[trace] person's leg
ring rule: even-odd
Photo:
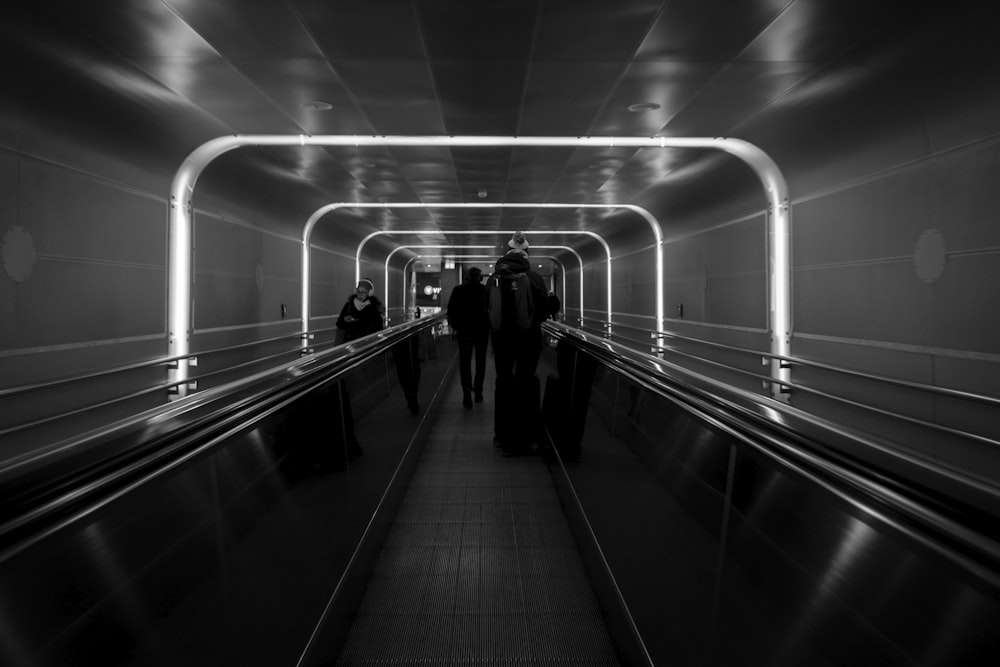
[[[528,331],[523,334],[519,341],[515,373],[520,374],[526,377],[535,375],[540,358],[542,341],[540,331]]]
[[[363,451],[358,442],[355,435],[353,415],[350,397],[346,381],[343,380],[339,382],[339,396],[341,412],[341,421],[348,458],[355,458],[362,455]]]
[[[459,350],[459,372],[463,391],[472,391],[471,369],[471,365],[474,343],[472,336],[460,333],[456,336]]]
[[[417,397],[417,388],[419,376],[418,342],[415,336],[394,345],[392,349],[392,356],[399,383],[406,399],[409,410],[414,414],[418,414],[419,408]]]
[[[506,336],[494,333],[491,340],[493,349],[496,376],[494,393],[495,407],[494,443],[500,446],[509,441],[512,434],[510,426],[516,420],[515,407],[512,403],[513,395],[514,347]]]
[[[472,407],[472,399],[471,395],[473,388],[471,365],[474,345],[474,341],[473,337],[465,333],[459,333],[457,337],[459,349],[459,370],[463,395],[463,405],[467,408]]]
[[[519,340],[514,371],[514,386],[518,401],[517,410],[522,416],[521,425],[523,430],[522,438],[527,448],[540,442],[542,430],[539,382],[536,373],[541,351],[541,332],[531,331],[525,333]]]
[[[477,334],[474,342],[475,362],[475,373],[472,387],[475,394],[475,401],[480,403],[483,399],[483,389],[485,377],[487,351],[489,340],[489,332],[482,332]]]

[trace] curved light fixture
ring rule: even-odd
[[[566,304],[566,268],[558,258],[554,255],[534,254],[532,258],[544,258],[553,261],[553,263],[558,265],[563,274],[562,287],[562,304]],[[406,280],[410,265],[425,256],[418,254],[408,260],[403,268],[403,273],[402,290],[404,297],[404,303],[401,309],[405,311]],[[454,258],[463,260],[472,259],[494,259],[498,256],[495,254],[455,254]],[[581,299],[581,319],[583,312]]]
[[[762,184],[768,204],[769,241],[768,245],[769,319],[772,354],[789,357],[792,325],[791,309],[790,208],[787,185],[783,175],[772,159],[758,147],[740,139],[720,137],[580,137],[434,136],[251,134],[223,136],[207,141],[189,153],[175,174],[170,187],[168,237],[168,356],[180,358],[170,373],[170,380],[179,382],[177,397],[186,396],[188,375],[192,314],[191,294],[193,195],[195,184],[203,169],[220,155],[244,146],[347,146],[482,147],[585,147],[684,148],[720,150],[739,158],[752,168]],[[771,374],[778,382],[772,383],[772,397],[784,399],[781,383],[790,381],[790,369],[781,367],[781,362],[775,358],[770,361]]]
[[[307,333],[309,315],[310,263],[309,249],[312,232],[320,220],[327,214],[342,208],[357,208],[361,209],[378,208],[386,209],[397,208],[491,208],[536,209],[540,208],[561,209],[625,209],[640,215],[649,225],[654,237],[656,270],[654,312],[657,332],[663,334],[664,315],[662,233],[659,222],[646,208],[632,204],[587,204],[565,203],[484,203],[480,202],[458,203],[444,203],[402,202],[390,203],[354,202],[341,202],[324,205],[310,215],[303,229],[302,244],[302,295],[303,335]],[[558,231],[537,231],[527,230],[531,234],[576,234],[587,235],[598,240],[604,248],[608,258],[607,291],[608,311],[611,311],[611,250],[603,237],[593,232],[576,230]],[[405,233],[424,234],[426,230],[407,231],[392,230],[373,233],[363,239],[356,254],[355,281],[360,280],[360,253],[363,246],[371,238],[380,234]],[[514,229],[490,231],[464,231],[455,233],[474,234],[494,234],[513,233]]]
[[[608,264],[607,277],[607,309],[608,319],[610,322],[612,311],[611,284],[611,257],[610,248],[603,238],[592,232],[574,230],[554,233],[586,235],[598,239],[605,250]],[[355,260],[355,282],[360,279],[360,257],[363,247],[370,239],[380,235],[411,234],[425,233],[425,230],[384,230],[369,234],[359,242]],[[572,247],[560,245],[534,245],[533,248],[550,249],[560,249],[570,252],[576,256],[581,266],[581,279],[580,283],[581,301],[581,310],[582,304],[583,286],[582,282],[583,270],[582,258]],[[512,234],[515,230],[474,231],[464,230],[457,234],[485,235]],[[524,234],[552,234],[553,232],[544,231],[524,230]],[[467,247],[452,245],[442,245],[438,246],[418,246],[427,248],[434,247],[446,248],[453,247]],[[303,310],[303,331],[305,332],[307,310]],[[467,246],[492,248],[496,246]],[[304,305],[309,304],[305,300]]]
[[[385,273],[384,284],[388,287],[388,267],[391,257],[400,250],[405,249],[491,249],[495,246],[477,245],[465,245],[422,244],[418,245],[405,245],[394,248],[387,256],[385,262]],[[583,281],[584,265],[581,257],[572,247],[560,245],[537,245],[531,247],[541,249],[556,249],[571,252],[577,259],[580,266],[580,286],[579,293],[581,318],[583,313],[584,292],[583,287]],[[565,267],[562,267],[564,276],[563,285],[563,301],[565,304]],[[475,255],[479,257],[496,258],[496,253],[488,255]],[[405,300],[405,267],[404,270],[404,287],[403,292]],[[611,313],[609,305],[608,317],[610,322]],[[556,258],[551,256],[539,255],[532,255],[537,256]]]

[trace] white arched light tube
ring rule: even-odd
[[[611,286],[611,256],[609,247],[602,237],[592,232],[586,231],[572,230],[568,231],[555,233],[585,235],[597,238],[605,249],[608,266],[607,277],[607,315],[610,322],[612,311]],[[423,230],[385,230],[371,233],[360,241],[356,252],[355,281],[360,280],[360,255],[365,244],[371,239],[380,235],[413,234],[420,234],[427,233]],[[549,249],[560,249],[573,253],[581,264],[581,317],[583,305],[583,288],[582,283],[583,267],[582,258],[572,247],[561,245],[534,245],[530,248]],[[442,245],[401,246],[415,248],[492,248],[496,246],[465,246],[446,244]],[[457,234],[484,235],[514,234],[514,230],[498,230],[496,231],[469,231],[453,232]],[[552,232],[527,230],[522,233],[529,234],[552,234]]]
[[[422,244],[418,245],[405,245],[394,248],[387,256],[385,262],[385,274],[384,283],[386,287],[386,293],[388,296],[388,268],[391,257],[400,250],[405,249],[491,249],[495,246],[475,245],[467,245]],[[581,319],[583,315],[583,301],[584,297],[583,282],[584,265],[581,256],[571,247],[559,245],[539,245],[531,247],[541,249],[556,249],[571,252],[577,259],[580,266],[580,307]],[[560,261],[560,266],[563,270],[563,303],[566,303],[565,284],[565,268]],[[404,268],[403,294],[404,302],[403,306],[405,310],[405,299],[406,287],[405,280],[406,268]],[[473,257],[498,258],[497,254],[489,255],[473,255]],[[548,257],[556,261],[556,257],[543,255],[532,255],[532,257]]]
[[[453,246],[437,245],[406,245],[399,246],[390,251],[386,257],[384,265],[384,271],[385,299],[387,308],[388,306],[389,265],[393,256],[398,252],[405,249],[427,249],[448,248],[471,249],[485,250],[493,248],[493,246],[477,245],[457,245]],[[405,310],[405,283],[404,281],[403,304]],[[423,257],[419,254],[418,257]]]
[[[562,297],[561,301],[565,309],[566,302],[566,269],[562,262],[554,255],[545,255],[533,254],[531,259],[538,258],[544,258],[552,261],[559,266],[563,276],[562,285]],[[404,302],[402,307],[405,312],[406,285],[407,275],[411,264],[424,256],[419,254],[408,260],[403,269],[402,290]],[[499,257],[495,254],[473,254],[469,255],[465,254],[448,255],[460,260],[478,259],[496,259]],[[582,281],[582,263],[581,265],[581,283]],[[582,299],[581,301],[581,318],[582,316]]]
[[[388,267],[389,261],[393,254],[402,249],[448,249],[452,248],[467,249],[491,249],[495,246],[467,245],[433,245],[418,245],[400,246],[392,250],[386,258],[385,269],[385,281],[388,286]],[[583,302],[584,298],[583,281],[584,264],[580,255],[571,247],[558,245],[539,245],[532,248],[545,249],[556,249],[570,252],[577,258],[580,268],[580,285],[579,294],[581,318],[583,313]],[[560,265],[563,269],[564,280],[563,285],[563,302],[565,303],[566,296],[565,291],[565,268],[560,261]],[[474,255],[474,257],[491,258],[499,258],[496,253],[488,255]],[[554,256],[538,255],[532,255],[536,257],[548,257],[555,260]],[[405,298],[405,268],[404,270],[404,300]]]
[[[770,156],[754,145],[739,139],[720,137],[580,137],[432,136],[255,134],[251,135],[229,135],[213,139],[199,146],[186,157],[171,182],[168,233],[168,356],[185,357],[189,354],[191,330],[191,247],[193,211],[192,201],[195,183],[205,167],[222,154],[243,146],[343,146],[484,147],[586,147],[683,148],[720,150],[738,157],[752,168],[764,187],[769,213],[769,258],[771,352],[787,357],[790,353],[791,317],[790,212],[787,185],[781,172]],[[178,396],[185,396],[187,387],[182,382],[188,378],[188,360],[182,358],[171,372],[172,380],[180,381]],[[786,383],[790,378],[790,371],[775,358],[771,362],[771,376]],[[772,384],[772,394],[781,399],[780,385]]]
[[[662,335],[664,318],[662,230],[656,218],[645,208],[630,204],[581,204],[559,203],[487,203],[481,202],[459,203],[442,203],[402,202],[393,203],[341,202],[323,205],[311,215],[304,226],[302,241],[302,295],[303,337],[308,336],[310,273],[310,262],[309,251],[311,234],[319,220],[328,213],[343,208],[380,208],[384,209],[399,208],[533,208],[608,209],[622,208],[637,213],[646,220],[653,232],[656,252],[655,319],[657,332]],[[604,248],[608,258],[607,289],[608,312],[611,313],[611,257],[610,248],[603,238],[593,232],[577,230],[532,231],[528,229],[527,234],[579,234],[588,235],[598,240]],[[372,234],[362,240],[356,255],[355,281],[360,280],[360,249],[370,238],[381,233],[405,233],[426,234],[427,230],[407,231],[393,230]],[[465,231],[453,233],[479,234],[494,234],[513,233],[514,230],[500,230],[495,232],[483,231]],[[661,336],[657,343],[663,342]]]

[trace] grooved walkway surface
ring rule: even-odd
[[[505,458],[492,444],[493,404],[493,368],[489,368],[485,401],[468,410],[461,406],[461,389],[457,372],[443,400],[395,522],[386,541],[338,662],[342,665],[400,664],[441,665],[615,665],[620,664],[545,463],[537,457]]]

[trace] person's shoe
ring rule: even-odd
[[[475,391],[475,402],[478,403],[482,402],[484,400],[483,393],[481,389]]]
[[[410,398],[408,401],[408,409],[412,414],[417,415],[420,409],[418,401],[414,398]]]
[[[501,448],[505,447],[504,443],[497,437],[494,437],[493,441],[493,445],[496,447]]]
[[[363,449],[359,445],[355,444],[348,447],[347,451],[348,459],[354,459],[358,458],[364,454]]]
[[[463,406],[468,409],[468,408],[472,408],[473,404],[471,392],[467,391],[463,391]]]

